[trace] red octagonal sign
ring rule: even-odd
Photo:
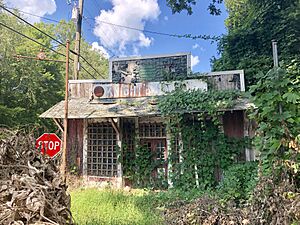
[[[61,144],[62,142],[60,138],[54,133],[45,133],[39,137],[36,141],[36,147],[37,149],[41,149],[41,153],[49,156],[52,158],[58,154],[60,152],[61,148]]]

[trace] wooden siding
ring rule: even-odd
[[[70,98],[90,98],[92,94],[92,88],[94,84],[93,82],[77,83],[79,82],[74,83],[70,82],[69,84]]]
[[[77,166],[79,174],[82,174],[83,170],[83,120],[79,119],[69,119],[68,122],[68,144],[67,157],[67,161],[68,169],[71,171],[73,166]]]

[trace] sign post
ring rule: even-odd
[[[61,150],[62,141],[61,140],[56,134],[52,133],[45,133],[39,137],[36,141],[36,148],[41,150],[41,154],[45,154],[52,158],[56,156]]]

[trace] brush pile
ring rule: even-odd
[[[196,224],[207,225],[248,225],[250,224],[245,211],[237,207],[233,204],[229,203],[225,204],[221,204],[217,199],[212,198],[208,196],[204,196],[190,203],[179,202],[175,203],[168,208],[165,212],[164,218],[167,224],[190,225]]]
[[[275,185],[277,177],[261,177],[258,184],[254,190],[252,198],[248,202],[248,204],[241,204],[237,206],[236,203],[220,201],[220,199],[204,196],[190,203],[176,202],[167,209],[164,216],[167,224],[190,225],[198,224],[205,225],[283,225],[300,224],[300,191],[294,181],[287,178],[285,178]]]
[[[35,140],[33,136],[18,132],[14,132],[2,129],[0,132],[0,224],[11,225],[40,224],[53,224],[58,225],[73,224],[70,209],[70,195],[66,192],[67,187],[60,176],[59,169],[54,161],[42,155],[34,147]]]

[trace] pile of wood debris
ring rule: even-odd
[[[43,156],[35,149],[33,135],[25,135],[24,133],[8,131],[2,129],[0,132],[0,224],[12,225],[33,224],[73,224],[70,208],[70,195],[66,192],[67,187],[60,176],[59,169],[53,160]]]
[[[252,199],[250,199],[248,203],[237,206],[232,202],[223,202],[208,196],[204,196],[192,202],[176,202],[167,209],[164,216],[167,224],[186,225],[200,224],[203,225],[280,225],[299,224],[300,220],[300,191],[292,180],[288,179],[284,179],[279,183],[275,185],[274,183],[275,177],[261,177],[259,182],[254,191]]]
[[[215,199],[208,196],[204,196],[194,201],[189,203],[181,202],[176,202],[167,209],[164,216],[167,224],[190,225],[194,224],[209,225],[248,225],[250,224],[245,211],[241,210],[241,209],[229,204],[223,205]]]

